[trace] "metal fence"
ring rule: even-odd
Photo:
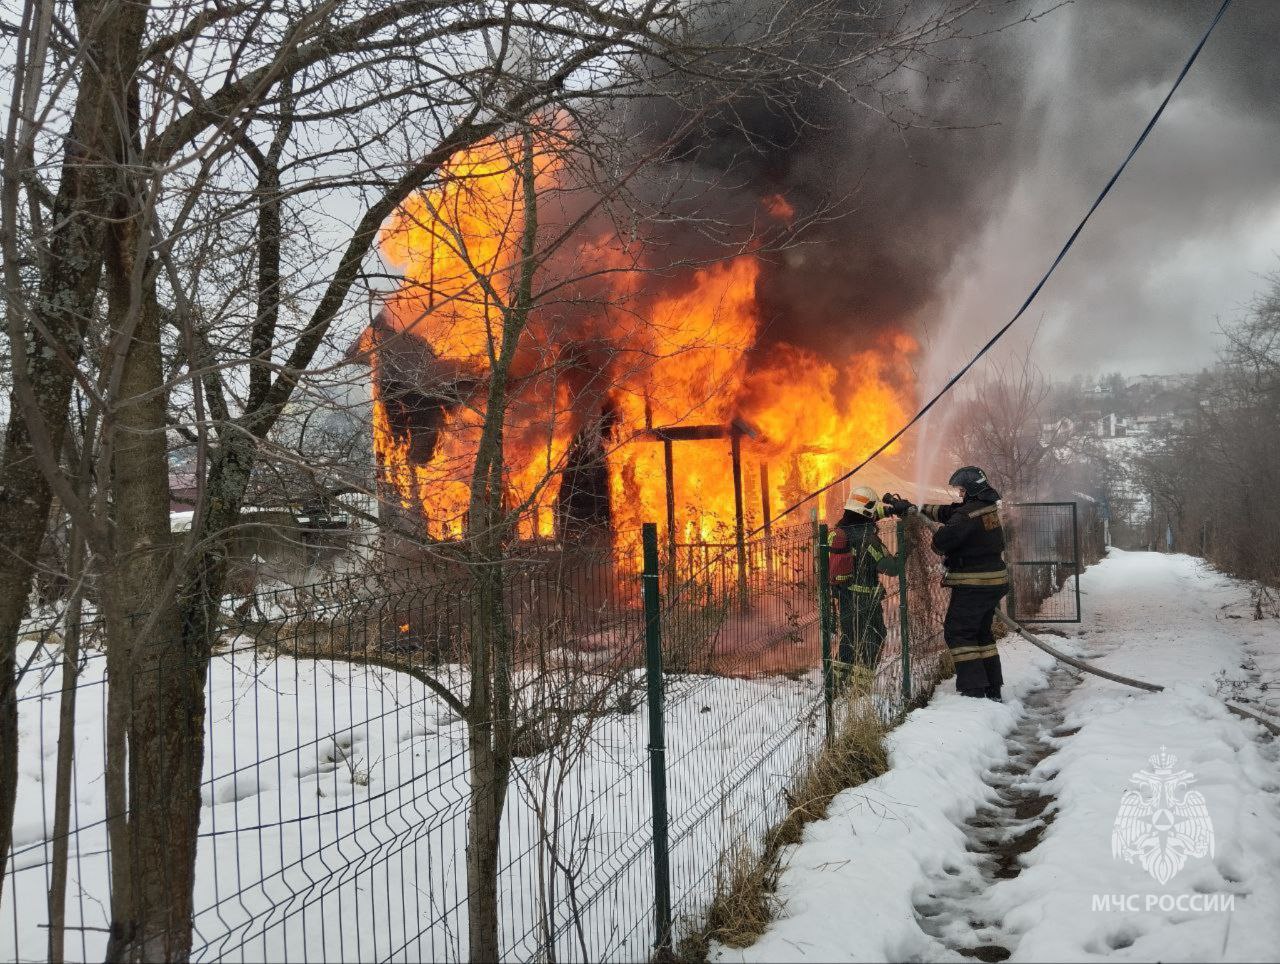
[[[1058,501],[1053,502],[1017,503],[1005,506],[1002,512],[1009,544],[1006,552],[1012,583],[1005,606],[1012,617],[1024,623],[1076,623],[1082,618],[1080,577],[1084,567],[1099,560],[1105,550],[1102,522],[1095,502]]]
[[[765,832],[786,813],[785,789],[821,746],[830,718],[823,654],[826,597],[819,574],[824,545],[816,525],[774,529],[735,552],[693,550],[672,569],[655,554],[642,568],[638,532],[599,547],[525,546],[505,567],[504,602],[512,643],[514,767],[501,822],[499,918],[503,958],[517,960],[646,960],[661,942],[695,927],[715,893],[721,856],[734,846],[762,847]],[[443,558],[417,568],[227,599],[206,683],[205,758],[196,873],[193,958],[204,960],[466,960],[466,844],[471,785],[467,725],[437,690],[468,699],[468,654],[478,634],[470,579],[462,563]],[[15,842],[0,903],[0,948],[14,960],[46,959],[51,929],[66,935],[65,959],[101,960],[111,916],[110,778],[119,761],[108,754],[106,657],[97,625],[87,623],[74,689],[62,687],[58,635],[25,642],[19,657],[30,662],[20,687],[21,769]],[[944,671],[935,560],[902,524],[884,523],[882,537],[908,561],[905,576],[884,581],[888,637],[872,685],[875,707],[892,719]],[[68,799],[56,799],[59,717],[75,693],[74,758]],[[49,893],[63,868],[58,845],[65,844],[66,912],[56,921]],[[66,832],[54,833],[59,803],[70,808]]]
[[[732,554],[725,552],[723,567],[703,571],[721,580],[715,592],[697,578],[675,583],[650,622],[648,665],[654,685],[651,704],[661,710],[649,737],[656,751],[651,769],[665,771],[667,815],[656,815],[654,837],[670,848],[670,878],[662,881],[659,858],[654,930],[660,943],[678,947],[682,937],[698,925],[723,882],[723,857],[763,856],[768,832],[789,814],[788,789],[820,750],[837,720],[832,656],[838,637],[836,614],[826,581],[827,526],[793,527],[747,545],[745,591],[734,583],[738,569]],[[902,577],[881,577],[887,634],[865,701],[888,723],[930,690],[945,670],[937,560],[919,538],[908,537],[921,523],[881,522],[880,537],[906,563]],[[658,574],[656,545],[648,571],[656,584]],[[691,649],[705,660],[690,666],[686,654]]]

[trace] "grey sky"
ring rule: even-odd
[[[1028,329],[1041,322],[1035,348],[1036,361],[1053,374],[1115,370],[1131,373],[1195,369],[1213,361],[1218,323],[1239,315],[1262,283],[1261,276],[1280,267],[1280,70],[1275,53],[1280,37],[1280,2],[1236,0],[1162,121],[1031,312]],[[945,287],[944,306],[936,322],[938,338],[960,349],[978,343],[1013,311],[1130,146],[1218,5],[1218,0],[1173,3],[1081,0],[1018,32],[1019,60],[1025,81],[1024,95],[1004,123],[1015,125],[1015,174],[1007,192],[995,201],[980,236],[958,255]]]

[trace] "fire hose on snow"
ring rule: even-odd
[[[1003,612],[997,611],[996,615],[1005,625],[1033,645],[1061,662],[1087,673],[1122,684],[1150,692],[1163,692],[1164,686],[1135,679],[1101,669],[1067,654],[1044,642]],[[1280,724],[1253,711],[1232,703],[1224,701],[1226,707],[1233,715],[1260,723],[1274,735],[1280,736]]]

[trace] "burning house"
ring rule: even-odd
[[[904,330],[888,330],[870,346],[831,357],[778,336],[762,279],[771,268],[768,254],[751,250],[690,267],[657,266],[612,227],[596,219],[541,264],[527,327],[517,349],[506,399],[504,441],[506,498],[523,539],[580,538],[596,532],[633,532],[646,520],[664,524],[670,542],[727,542],[739,517],[758,525],[769,511],[803,496],[870,451],[899,424],[908,405],[915,340]],[[472,468],[489,389],[489,360],[500,336],[504,294],[512,283],[522,223],[512,141],[495,140],[455,158],[435,188],[409,201],[383,230],[382,255],[403,272],[403,281],[360,340],[373,382],[374,445],[384,497],[431,539],[454,539],[464,532]],[[537,160],[538,187],[551,213],[572,206],[575,188],[559,157],[549,151]],[[759,219],[785,220],[793,215],[785,200],[772,194],[759,202]],[[705,426],[751,426],[750,431],[706,431]],[[670,440],[680,438],[673,464]]]

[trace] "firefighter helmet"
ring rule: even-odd
[[[976,466],[966,466],[956,470],[948,481],[948,485],[961,489],[967,497],[989,488],[989,482],[983,470]]]
[[[845,509],[863,517],[872,518],[876,516],[878,497],[874,490],[866,486],[855,487],[849,494],[849,497],[845,504]]]

